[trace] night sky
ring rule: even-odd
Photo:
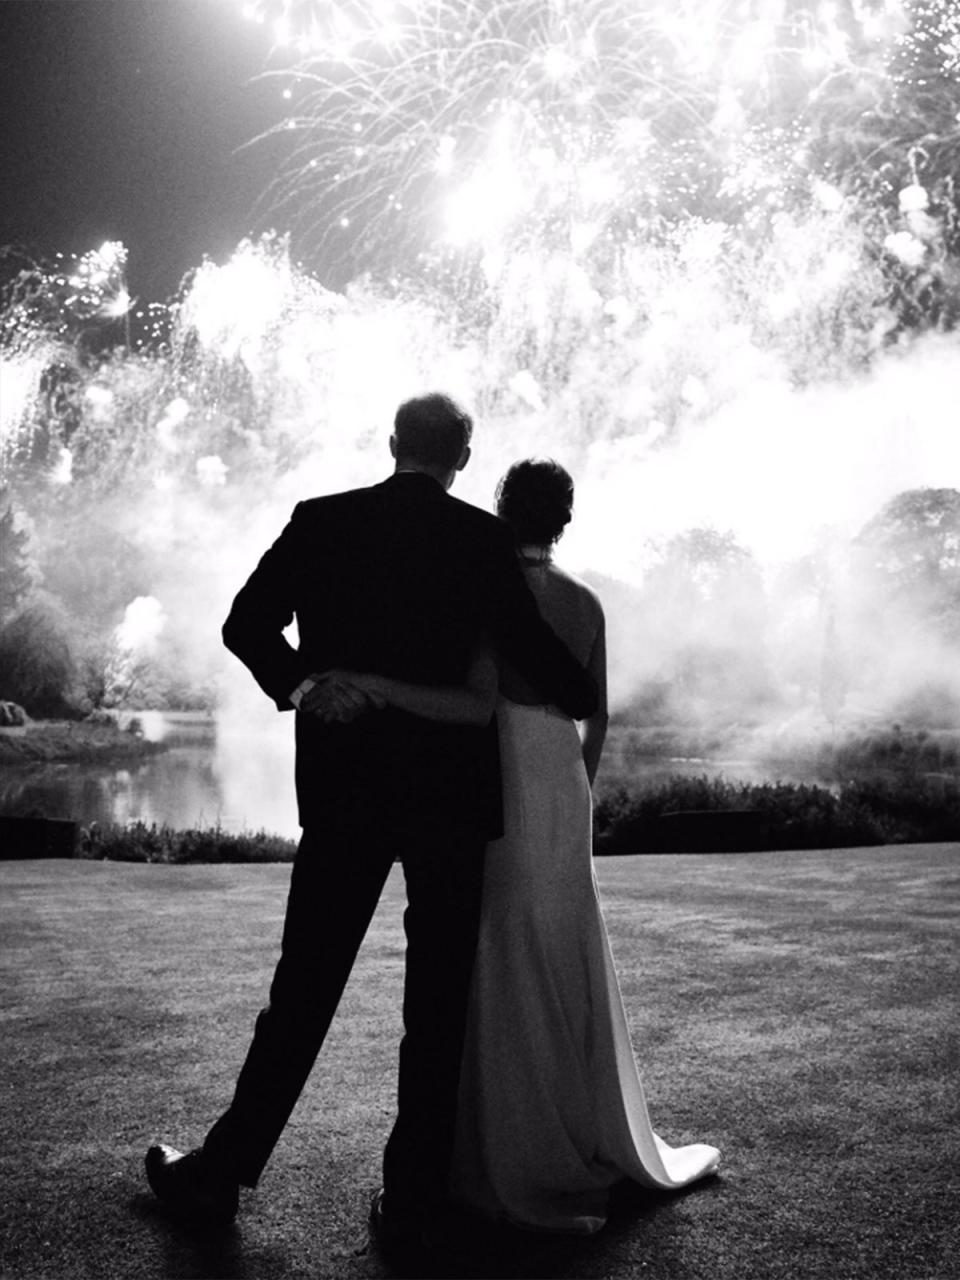
[[[56,252],[84,253],[108,239],[121,239],[129,250],[128,281],[131,293],[143,302],[161,301],[173,294],[185,272],[199,264],[205,254],[221,262],[243,236],[274,225],[286,229],[265,207],[257,208],[280,159],[278,140],[236,150],[283,116],[280,82],[253,79],[268,66],[269,42],[263,29],[243,19],[239,0],[0,0],[0,245],[22,246],[46,260]]]

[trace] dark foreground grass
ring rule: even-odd
[[[949,1280],[960,1275],[957,1055],[960,847],[929,845],[791,854],[653,856],[602,861],[596,866],[654,1124],[668,1141],[708,1140],[723,1150],[722,1175],[680,1196],[638,1194],[597,1238],[585,1241],[468,1234],[454,1248],[447,1274],[464,1276],[649,1277],[653,1280],[774,1280],[790,1278]],[[379,1277],[390,1273],[366,1246],[365,1213],[391,1120],[402,964],[401,882],[396,868],[315,1072],[257,1192],[244,1192],[239,1222],[223,1234],[195,1234],[171,1224],[144,1190],[141,1156],[154,1137],[191,1145],[226,1103],[275,959],[289,867],[182,866],[62,861],[0,864],[2,1035],[0,1051],[0,1275],[6,1278],[114,1277]]]

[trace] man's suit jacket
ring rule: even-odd
[[[550,701],[577,719],[591,714],[597,704],[594,683],[542,619],[517,562],[511,531],[503,521],[453,497],[428,474],[401,472],[375,486],[302,502],[235,599],[223,629],[224,643],[242,660],[281,710],[290,709],[289,695],[306,675],[337,666],[434,686],[463,685],[473,652],[482,635]],[[297,713],[296,787],[302,826],[376,813],[408,830],[440,825],[495,838],[502,830],[496,729],[441,724],[389,708],[365,713],[349,724],[324,724],[314,717]],[[281,633],[296,616],[300,646],[295,651]]]

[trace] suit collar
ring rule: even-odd
[[[424,472],[412,471],[400,471],[393,474],[383,481],[379,487],[396,492],[416,493],[421,499],[440,499],[447,496],[447,492],[441,482],[434,477]]]

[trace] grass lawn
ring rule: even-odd
[[[642,1277],[652,1280],[771,1280],[800,1277],[948,1280],[960,1276],[960,1091],[958,1085],[960,845],[925,845],[800,853],[623,857],[596,863],[653,1122],[668,1142],[707,1140],[723,1150],[722,1175],[680,1196],[640,1194],[592,1241],[551,1240],[525,1235],[463,1242],[452,1275]],[[257,1192],[245,1192],[237,1225],[222,1234],[191,1233],[170,1223],[145,1191],[141,1157],[152,1139],[191,1146],[226,1104],[275,960],[289,866],[177,866],[55,861],[0,863],[0,1276],[7,1280],[41,1277],[244,1277],[378,1277],[390,1274],[366,1245],[365,1214],[391,1121],[402,968],[401,884],[395,869],[319,1063]]]

